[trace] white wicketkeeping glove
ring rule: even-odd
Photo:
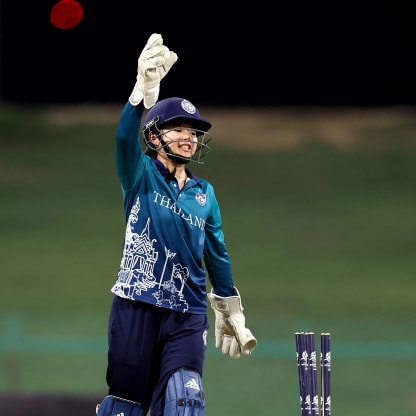
[[[139,104],[143,100],[145,109],[151,108],[156,102],[158,98],[160,89],[160,81],[167,73],[178,58],[177,53],[170,51],[163,43],[162,35],[154,33],[149,38],[146,45],[142,51],[138,59],[138,66],[136,83],[132,92],[129,98],[130,103],[135,106]]]
[[[212,289],[207,295],[215,314],[215,332],[216,348],[221,349],[223,354],[229,355],[232,358],[238,358],[242,355],[246,355],[250,354],[257,344],[257,340],[249,329],[245,327],[245,317],[243,313],[240,294],[235,286],[234,288],[236,295],[228,297],[222,297],[214,294]]]

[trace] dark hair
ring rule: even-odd
[[[152,149],[148,147],[147,147],[145,151],[145,154],[149,156],[154,159],[158,158],[157,157],[158,152],[154,149]]]

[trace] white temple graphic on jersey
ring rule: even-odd
[[[177,255],[165,247],[165,256],[163,270],[160,277],[157,281],[154,275],[154,269],[155,265],[159,259],[159,252],[153,247],[156,240],[151,238],[150,233],[150,217],[140,234],[133,232],[134,228],[133,224],[137,223],[140,209],[140,202],[138,198],[130,213],[126,228],[126,235],[124,248],[117,281],[112,290],[117,295],[125,298],[134,299],[142,295],[143,291],[151,293],[155,300],[155,304],[161,307],[163,303],[168,303],[170,308],[185,311],[189,308],[186,301],[183,297],[183,289],[189,277],[189,271],[179,263],[173,263],[172,259]],[[170,269],[170,277],[165,277]]]

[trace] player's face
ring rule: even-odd
[[[193,129],[191,125],[186,123],[179,123],[181,124],[170,125],[166,125],[161,131],[163,139],[169,146],[170,151],[181,156],[185,158],[190,158],[195,152],[197,148],[197,131]]]

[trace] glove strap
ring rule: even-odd
[[[210,301],[212,309],[216,310],[219,312],[223,313],[228,316],[237,313],[242,312],[244,309],[241,302],[241,298],[239,292],[234,285],[234,289],[236,294],[237,295],[228,297],[222,297],[217,295],[213,293],[213,289],[211,289],[211,293],[207,294]]]
[[[144,98],[144,106],[146,109],[150,109],[157,101],[159,95],[160,89],[160,84],[157,84],[156,86],[150,89],[146,90],[145,89]]]

